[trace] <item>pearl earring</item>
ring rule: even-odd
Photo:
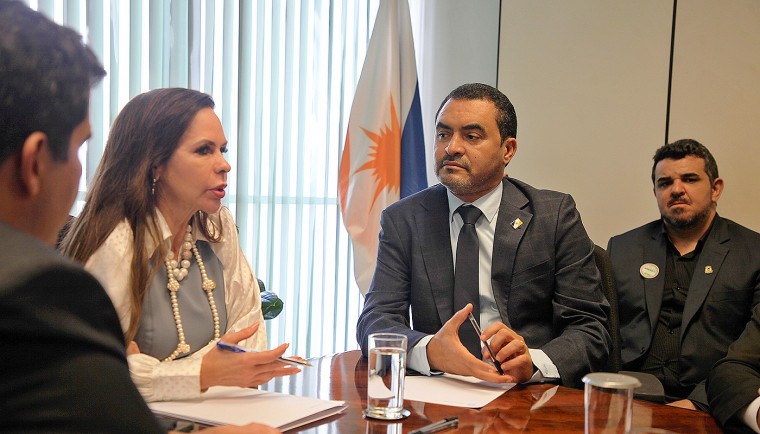
[[[155,195],[155,188],[157,181],[157,179],[155,178],[153,178],[151,184],[151,195]]]

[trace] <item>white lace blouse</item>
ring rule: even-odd
[[[261,300],[257,281],[250,266],[239,245],[237,230],[229,210],[223,207],[210,218],[218,223],[221,219],[223,230],[221,242],[209,243],[224,267],[225,302],[227,313],[227,328],[222,334],[236,332],[259,321],[260,326],[256,334],[247,340],[241,341],[240,345],[262,350],[267,348],[266,330],[261,310]],[[202,358],[216,343],[212,342],[193,354],[177,360],[163,362],[145,354],[129,355],[128,360],[132,378],[146,402],[200,397],[200,370]],[[128,283],[133,250],[131,229],[126,219],[117,225],[106,240],[85,264],[85,268],[101,282],[116,308],[122,327],[125,331],[130,326],[130,298]],[[158,225],[168,249],[171,233],[161,212],[157,210]],[[205,240],[195,221],[193,233],[194,238]],[[148,240],[149,257],[157,248]]]

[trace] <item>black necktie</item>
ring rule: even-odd
[[[459,233],[457,245],[454,286],[454,311],[460,310],[468,303],[472,303],[473,307],[472,314],[479,322],[479,245],[475,225],[482,213],[477,207],[470,205],[462,205],[457,210],[461,216],[464,223]],[[459,327],[459,337],[464,346],[476,357],[482,358],[480,339],[474,328],[466,321]]]

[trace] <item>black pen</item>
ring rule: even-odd
[[[259,352],[261,351],[249,348],[241,347],[237,345],[225,343],[226,342],[219,341],[216,346],[221,350],[233,352],[238,353],[255,352]],[[294,364],[306,366],[313,366],[305,361],[297,359],[285,357],[278,357],[278,361],[284,362],[290,364]]]
[[[486,348],[491,357],[492,362],[494,366],[497,370],[500,375],[505,375],[501,367],[499,362],[496,360],[495,355],[489,346],[488,342],[483,342]],[[478,323],[474,317],[471,312],[468,315],[470,321],[479,336],[483,333],[482,332]]]
[[[458,426],[458,417],[450,417],[445,419],[423,427],[419,429],[410,432],[409,434],[429,434],[444,430],[450,428]]]

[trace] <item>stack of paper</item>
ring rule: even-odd
[[[178,401],[153,402],[148,405],[156,415],[208,425],[245,425],[253,422],[265,424],[285,431],[338,413],[347,408],[344,401],[332,401],[309,398],[245,388],[216,386],[211,388],[198,399]]]

